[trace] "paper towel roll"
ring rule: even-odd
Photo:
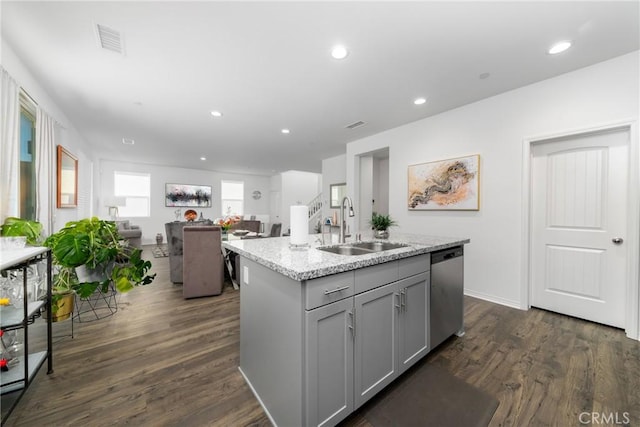
[[[308,244],[308,207],[305,205],[294,205],[290,207],[290,244],[295,245],[301,245]]]

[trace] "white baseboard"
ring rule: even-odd
[[[465,295],[480,299],[494,303],[502,305],[521,310],[528,310],[525,308],[521,307],[520,302],[502,298],[480,292],[475,291],[467,289],[465,289],[464,292]]]

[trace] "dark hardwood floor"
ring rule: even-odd
[[[169,283],[168,258],[153,258],[146,249],[144,254],[152,260],[157,277],[154,283],[120,296],[119,311],[114,316],[93,322],[75,324],[75,338],[63,337],[70,331],[71,321],[54,323],[54,373],[48,376],[43,368],[8,420],[6,426],[99,426],[122,425],[147,426],[266,426],[270,423],[237,369],[239,358],[239,292],[227,285],[223,294],[217,297],[183,300],[180,287]],[[559,426],[580,425],[580,413],[615,414],[623,421],[626,412],[631,425],[640,425],[640,343],[626,338],[623,331],[536,309],[521,311],[465,296],[466,336],[451,338],[427,357],[427,362],[440,365],[467,382],[496,396],[500,403],[490,426]],[[370,426],[357,411],[341,424],[345,426]],[[43,323],[40,319],[34,327],[34,334],[41,333]]]

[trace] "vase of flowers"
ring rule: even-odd
[[[222,230],[222,240],[228,240],[228,232],[234,224],[240,221],[240,217],[236,216],[225,216],[227,217],[217,219],[214,223],[214,225],[219,226]]]

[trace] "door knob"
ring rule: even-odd
[[[623,238],[617,237],[618,238],[613,238],[612,241],[613,243],[618,245],[623,243]]]

